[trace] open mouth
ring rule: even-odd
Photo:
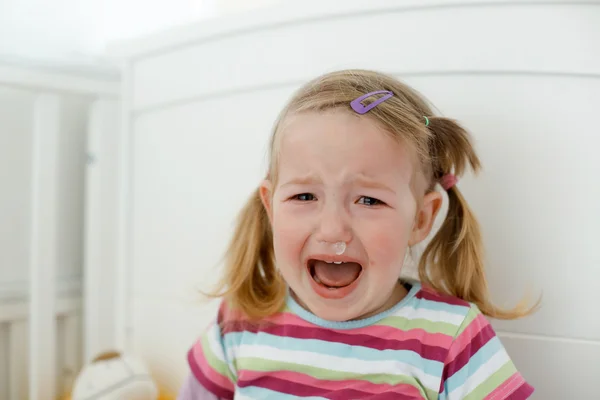
[[[333,290],[345,288],[353,284],[361,275],[363,268],[360,264],[355,262],[333,261],[328,261],[313,259],[308,260],[308,266],[309,272],[314,282],[320,286],[330,290]]]

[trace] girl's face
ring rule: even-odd
[[[425,193],[424,180],[416,173],[407,149],[393,139],[368,118],[340,111],[325,113],[309,113],[293,116],[287,123],[280,150],[277,186],[273,187],[270,181],[264,181],[261,187],[261,195],[271,221],[274,237],[274,249],[277,266],[298,301],[317,316],[326,320],[341,321],[363,318],[391,307],[407,293],[398,281],[408,246],[415,244],[426,237],[441,203],[441,196],[435,192],[428,194],[417,203],[413,192]],[[346,250],[340,255],[336,255],[337,242],[346,242]]]

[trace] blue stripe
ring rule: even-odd
[[[453,376],[446,380],[447,391],[450,393],[454,390],[462,385],[488,361],[497,353],[505,351],[498,337],[495,336],[475,353],[463,367],[461,370],[456,372]],[[497,370],[492,371],[487,371],[489,376],[493,375]]]
[[[321,327],[340,330],[361,328],[373,325],[382,320],[393,315],[408,304],[421,289],[421,283],[414,281],[416,282],[410,282],[412,286],[408,294],[395,305],[391,308],[378,314],[363,319],[347,321],[330,321],[322,319],[300,306],[288,292],[286,303],[287,307],[295,314],[301,318],[313,324]]]
[[[269,389],[252,386],[248,386],[250,387],[238,388],[236,389],[236,393],[240,394],[253,399],[266,399],[289,400],[297,400],[299,397],[291,395],[274,391]],[[311,397],[302,397],[302,399],[313,400],[328,400],[322,397],[313,396]]]
[[[272,347],[274,353],[278,350],[283,350],[309,352],[345,358],[350,362],[355,360],[370,361],[386,361],[401,362],[423,371],[429,375],[439,376],[443,368],[443,363],[437,361],[425,359],[413,351],[409,350],[379,350],[361,346],[331,342],[315,339],[300,339],[289,337],[283,337],[262,332],[258,335],[250,332],[233,332],[225,335],[225,341],[227,346],[234,346],[242,344],[253,345],[260,345]]]

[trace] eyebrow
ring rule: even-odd
[[[388,191],[394,193],[396,192],[387,185],[364,177],[360,176],[356,178],[353,181],[361,186],[374,189],[378,189]]]
[[[384,190],[394,193],[396,192],[388,186],[384,184],[370,179],[364,176],[359,175],[356,178],[348,180],[344,183],[349,184],[357,184],[364,187],[368,188]],[[309,176],[298,177],[290,180],[282,184],[281,187],[293,185],[304,185],[322,183],[322,181],[316,177],[312,175],[307,175]]]
[[[321,183],[321,180],[312,175],[306,175],[308,176],[298,177],[290,180],[280,185],[283,187],[293,185],[305,185],[310,184]]]

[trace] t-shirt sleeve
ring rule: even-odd
[[[188,362],[193,376],[202,387],[219,398],[226,399],[234,399],[236,377],[234,369],[228,357],[220,327],[222,313],[219,311],[219,318],[208,327],[200,338],[188,353]]]
[[[178,395],[177,400],[222,400],[199,383],[193,375],[189,375],[181,388]]]
[[[476,306],[472,306],[457,333],[446,358],[444,368],[440,390],[440,400],[478,400],[482,399],[491,400],[515,400],[528,399],[534,391],[533,387],[526,382],[523,376],[519,373],[489,322]]]

